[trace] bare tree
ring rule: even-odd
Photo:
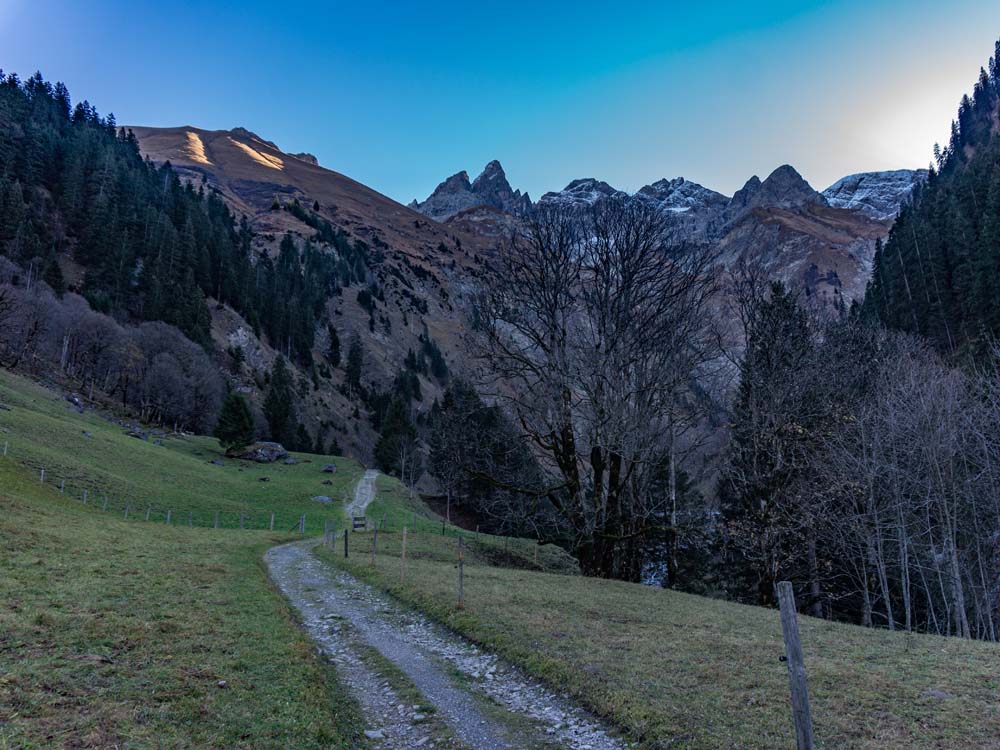
[[[501,250],[480,307],[485,323],[483,359],[497,392],[543,461],[553,480],[543,492],[560,518],[567,540],[585,574],[636,580],[641,569],[642,541],[669,510],[668,499],[649,492],[658,469],[669,463],[681,393],[688,387],[695,369],[706,359],[709,340],[707,306],[715,289],[714,256],[706,247],[667,243],[668,218],[635,202],[605,201],[584,214],[544,208],[529,217],[524,235],[517,235]]]

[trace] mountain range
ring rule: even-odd
[[[772,276],[832,302],[858,300],[864,293],[877,240],[886,237],[898,208],[926,176],[920,171],[869,173],[844,178],[820,194],[789,165],[781,166],[763,180],[753,177],[731,197],[681,177],[656,181],[630,195],[596,178],[582,178],[533,202],[527,194],[512,187],[499,161],[491,161],[473,181],[462,171],[443,181],[426,200],[405,206],[353,179],[320,165],[312,155],[286,153],[272,142],[244,128],[216,132],[183,125],[175,128],[132,127],[142,153],[157,163],[169,162],[182,178],[218,193],[252,227],[255,251],[276,257],[282,237],[316,238],[315,222],[325,222],[372,248],[366,293],[337,294],[327,302],[328,314],[342,341],[358,335],[365,350],[365,379],[376,387],[389,389],[407,357],[432,340],[455,372],[463,371],[468,357],[464,343],[473,296],[486,261],[499,239],[515,231],[532,206],[587,206],[611,198],[640,201],[670,213],[681,239],[714,243],[725,267],[742,258],[755,260]],[[355,409],[338,370],[299,404],[308,428],[315,431],[330,413],[340,415],[331,428],[354,455],[368,456],[378,434],[364,421],[345,417]],[[253,333],[251,326],[227,306],[212,306],[212,335],[222,351],[238,346],[247,358],[242,387],[248,394],[276,356],[275,343]],[[421,378],[425,406],[443,394],[443,384],[425,376]],[[317,333],[319,351],[328,345],[325,331]]]
[[[608,199],[635,200],[672,214],[681,239],[717,244],[723,261],[730,263],[742,257],[762,264],[772,276],[830,299],[848,302],[862,298],[870,274],[877,240],[885,238],[900,208],[927,177],[927,170],[901,170],[856,174],[843,178],[819,193],[790,165],[780,166],[763,180],[754,175],[731,198],[682,177],[662,179],[629,194],[593,177],[573,180],[562,190],[544,193],[534,205],[526,194],[512,188],[499,162],[493,160],[471,184],[465,171],[444,180],[425,201],[410,203],[411,207],[438,221],[473,234],[492,238],[508,232],[532,205],[583,208]]]

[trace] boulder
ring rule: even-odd
[[[244,448],[233,449],[227,452],[227,456],[234,458],[238,458],[253,461],[259,463],[271,463],[288,458],[288,453],[281,444],[274,442],[258,442]]]
[[[331,486],[333,484],[332,480],[326,479],[328,480],[323,480],[322,484],[327,486]]]
[[[210,463],[217,466],[225,466],[225,464],[222,460],[218,459],[213,459]]]
[[[298,464],[298,461],[293,457],[289,456],[284,460],[284,464],[287,465],[294,465]]]
[[[319,503],[324,504],[329,504],[333,502],[331,497],[327,496],[320,495],[312,497],[312,500]]]
[[[327,464],[323,466],[322,471],[324,473],[336,473],[337,469],[336,465],[332,464]]]

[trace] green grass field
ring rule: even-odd
[[[192,524],[213,527],[217,510],[221,527],[239,527],[241,514],[245,526],[261,529],[270,526],[270,514],[275,512],[275,530],[290,530],[305,513],[307,533],[322,533],[327,522],[342,524],[342,500],[350,495],[363,470],[356,462],[341,458],[293,454],[300,462],[295,465],[254,463],[226,458],[217,441],[209,437],[169,436],[160,439],[162,445],[128,436],[125,428],[96,412],[77,413],[60,395],[4,370],[0,370],[0,403],[11,410],[0,410],[0,450],[6,441],[9,459],[38,478],[44,467],[48,484],[58,489],[64,481],[67,495],[81,501],[86,489],[89,503],[102,506],[107,496],[109,509],[123,516],[125,506],[130,505],[130,517],[144,518],[151,507],[150,520],[163,523],[169,510],[172,524]],[[339,469],[333,475],[321,473],[322,465],[333,461]],[[311,499],[322,494],[335,502],[326,506]]]
[[[65,498],[21,467],[0,460],[0,750],[72,748],[236,748],[343,749],[360,747],[354,704],[339,690],[332,668],[320,662],[277,591],[269,583],[260,557],[266,548],[289,537],[265,532],[176,528],[126,521]]]
[[[286,539],[299,514],[307,514],[307,532],[318,535],[327,521],[343,523],[341,500],[349,495],[363,468],[347,460],[300,455],[298,465],[259,465],[223,459],[213,439],[171,435],[161,445],[128,437],[121,426],[95,413],[78,414],[57,394],[0,370],[0,440],[9,447],[0,471],[0,750],[55,748],[362,748],[355,706],[341,693],[330,668],[319,662],[262,568],[262,551]],[[516,663],[630,732],[646,748],[757,749],[793,747],[785,665],[777,612],[627,584],[580,577],[572,558],[554,547],[446,528],[395,480],[380,476],[369,517],[384,523],[375,568],[369,565],[370,534],[354,534],[347,562],[340,546],[319,553]],[[1000,648],[989,644],[873,630],[803,618],[802,629],[819,748],[1000,749]],[[223,526],[233,527],[242,512],[258,530],[272,510],[279,515],[275,532],[209,528],[218,509]],[[457,609],[457,538],[464,533],[466,608]],[[402,526],[409,527],[405,578],[400,582]],[[319,467],[332,459],[340,470],[330,478]],[[309,498],[320,493],[338,501],[321,507]],[[110,495],[109,511],[100,510],[104,492]],[[169,508],[176,526],[162,523]],[[185,528],[189,511],[197,528]]]
[[[591,709],[631,732],[646,748],[753,749],[793,748],[786,665],[778,660],[783,650],[778,612],[635,585],[532,570],[533,556],[519,543],[513,567],[495,567],[495,539],[485,547],[471,540],[465,560],[465,609],[457,609],[457,542],[437,532],[409,534],[405,580],[400,584],[400,533],[380,533],[376,567],[370,567],[370,541],[354,538],[355,555],[345,561],[340,550],[323,550],[320,554],[527,669],[550,684],[578,696]],[[818,748],[990,750],[1000,747],[1000,649],[994,645],[921,635],[909,635],[801,618]],[[551,550],[540,558],[542,568],[563,569],[560,553]]]

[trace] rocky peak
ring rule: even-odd
[[[760,186],[759,190],[750,202],[755,205],[791,209],[808,204],[825,204],[826,202],[822,195],[813,189],[805,179],[790,165],[783,165],[774,170]]]
[[[627,194],[614,188],[607,183],[593,178],[574,179],[562,191],[545,193],[538,201],[539,205],[559,205],[577,207],[591,206],[602,200],[613,197],[622,198],[628,198]]]
[[[832,207],[858,210],[879,221],[889,221],[894,220],[902,206],[910,199],[916,187],[926,181],[929,171],[925,169],[912,170],[905,169],[888,171],[860,173],[841,178],[822,193]]]
[[[234,136],[250,140],[255,140],[266,145],[267,145],[276,150],[280,150],[275,143],[263,138],[254,132],[242,127],[236,127],[229,131]]]
[[[777,208],[792,210],[808,205],[826,205],[826,199],[811,187],[807,181],[790,165],[782,165],[776,169],[762,182],[757,176],[753,176],[731,199],[725,213],[728,220],[734,220],[746,212],[755,208]]]
[[[531,207],[531,201],[527,194],[522,194],[520,190],[513,190],[499,161],[494,160],[487,164],[483,171],[472,183],[472,191],[480,200],[482,205],[490,206],[516,214],[524,213]]]
[[[467,172],[463,171],[457,173],[438,185],[432,194],[424,202],[412,201],[410,207],[439,221],[444,221],[458,213],[477,206],[489,206],[516,214],[524,213],[531,205],[530,199],[527,195],[511,188],[501,164],[494,160],[488,163],[480,175],[471,184]]]
[[[729,202],[728,198],[697,183],[679,177],[671,179],[662,179],[640,189],[633,197],[641,202],[673,212],[684,212],[692,210],[711,209],[723,207]]]
[[[290,154],[295,158],[318,167],[320,165],[316,156],[309,153],[304,152],[300,153]]]

